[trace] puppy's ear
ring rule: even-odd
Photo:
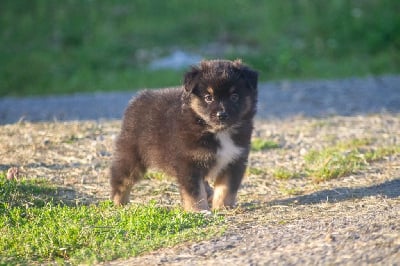
[[[250,67],[244,66],[242,65],[240,69],[242,77],[244,78],[250,87],[251,89],[255,90],[257,89],[258,79],[258,72],[249,68]]]
[[[201,71],[198,67],[192,67],[184,76],[184,88],[185,92],[189,94],[192,93],[192,92],[195,87],[196,82]]]

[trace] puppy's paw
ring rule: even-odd
[[[211,216],[212,214],[213,213],[209,210],[202,210],[198,212],[206,216]]]
[[[129,193],[113,192],[110,198],[114,203],[115,206],[120,206],[125,205],[129,203]]]

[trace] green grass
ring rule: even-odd
[[[19,182],[13,181],[7,181],[4,174],[0,172],[0,211],[16,207],[31,207],[29,206],[41,207],[45,206],[47,202],[51,201],[53,197],[52,196],[56,195],[57,191],[54,187],[50,186],[46,180],[42,179],[29,180],[23,179]]]
[[[164,173],[165,172],[155,171],[149,171],[145,174],[144,178],[147,179],[165,180],[172,179]]]
[[[148,205],[133,205],[122,208],[116,208],[108,201],[95,205],[78,205],[70,206],[51,199],[57,192],[57,188],[53,187],[44,181],[23,179],[19,181],[10,181],[5,179],[4,174],[0,174],[0,226],[1,230],[0,247],[0,264],[30,264],[54,262],[62,264],[67,263],[78,264],[82,263],[87,264],[138,255],[143,252],[175,244],[182,241],[202,239],[217,232],[213,226],[222,220],[218,216],[205,216],[201,214],[187,213],[179,209],[168,209],[157,206],[153,203]]]
[[[289,170],[284,167],[279,167],[275,169],[274,169],[272,174],[274,178],[281,180],[286,180],[296,178],[301,176],[301,174]]]
[[[304,157],[304,167],[297,172],[285,167],[278,167],[269,171],[273,178],[280,180],[287,180],[295,178],[308,178],[316,182],[320,182],[342,177],[350,175],[362,170],[371,163],[381,160],[388,156],[400,154],[400,146],[382,146],[376,145],[376,140],[368,138],[361,138],[345,141],[338,141],[332,140],[332,145],[319,150],[310,150]],[[249,168],[247,172],[254,175],[265,173],[257,168]],[[281,193],[288,194],[292,193],[284,187]]]
[[[280,145],[274,141],[261,139],[259,138],[253,138],[251,142],[251,150],[254,151],[259,151],[271,149],[275,149],[280,147]]]
[[[282,185],[279,188],[279,190],[282,194],[290,196],[299,195],[303,193],[303,191],[299,188],[293,187],[289,187]]]
[[[0,96],[11,95],[57,94],[62,93],[123,90],[147,87],[163,87],[181,84],[183,70],[165,70],[151,71],[146,67],[154,59],[167,55],[176,48],[208,58],[221,57],[231,59],[240,58],[259,70],[261,80],[289,78],[326,78],[385,73],[400,73],[400,17],[398,13],[400,2],[396,0],[375,0],[353,1],[344,0],[328,1],[311,0],[305,1],[265,1],[247,0],[226,2],[222,0],[181,2],[176,0],[166,1],[123,0],[119,1],[83,1],[79,0],[61,1],[38,0],[34,1],[22,1],[4,0],[0,4]],[[204,47],[216,45],[216,52]]]
[[[266,173],[267,172],[263,169],[254,167],[247,167],[246,172],[247,175],[261,175]]]
[[[320,150],[312,150],[306,154],[304,158],[306,163],[305,170],[307,175],[317,182],[328,180],[349,175],[362,169],[370,163],[382,159],[387,156],[400,153],[400,148],[399,146],[371,148],[371,145],[374,141],[370,139],[353,139],[355,140],[344,142],[340,142]]]

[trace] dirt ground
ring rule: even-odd
[[[221,227],[222,235],[197,243],[185,243],[175,247],[166,248],[126,260],[119,260],[104,265],[217,265],[231,263],[235,265],[263,265],[267,264],[288,265],[330,265],[334,264],[353,265],[375,264],[382,265],[400,265],[400,154],[390,155],[349,176],[318,183],[308,177],[280,180],[273,177],[271,170],[281,166],[296,171],[304,169],[304,154],[311,149],[320,149],[338,141],[367,138],[374,139],[375,147],[400,145],[400,114],[387,114],[351,116],[333,116],[326,118],[293,117],[284,119],[257,120],[254,136],[280,143],[280,148],[251,153],[249,167],[263,170],[256,173],[250,173],[246,176],[239,193],[238,208],[224,213],[226,221]],[[22,175],[49,179],[61,187],[60,196],[67,201],[90,202],[107,199],[109,194],[108,171],[113,149],[113,141],[119,130],[120,121],[101,121],[21,123],[0,126],[0,171],[6,171],[11,167],[18,167]],[[173,180],[161,180],[153,178],[144,180],[134,188],[132,202],[146,203],[153,199],[163,206],[179,206],[178,188]]]

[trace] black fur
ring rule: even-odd
[[[130,102],[125,112],[120,133],[116,141],[115,152],[111,168],[111,196],[116,204],[126,204],[129,200],[129,194],[132,187],[143,175],[149,168],[161,171],[176,178],[180,185],[184,209],[189,210],[208,209],[207,196],[212,203],[212,191],[206,179],[219,160],[217,151],[221,148],[221,135],[231,139],[234,146],[240,148],[240,154],[236,156],[214,176],[216,186],[222,183],[221,188],[228,187],[228,193],[220,192],[221,203],[214,200],[212,208],[216,209],[234,204],[234,200],[245,170],[257,101],[257,73],[238,61],[213,60],[211,61],[202,61],[199,66],[194,67],[184,75],[184,84],[182,88],[144,91]]]

